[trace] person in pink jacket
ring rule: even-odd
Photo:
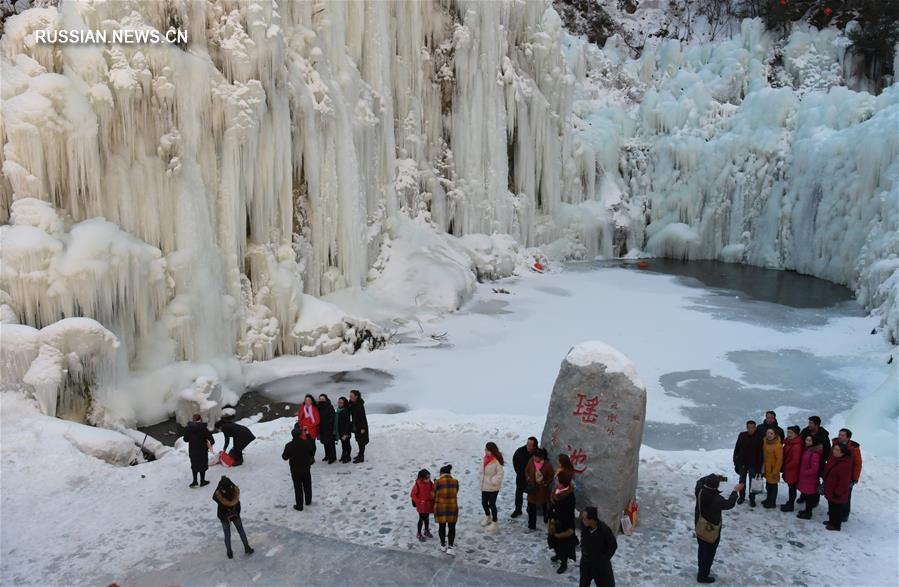
[[[801,461],[801,457],[803,452],[803,442],[800,436],[800,430],[798,426],[790,426],[787,430],[787,437],[784,443],[783,450],[783,470],[782,474],[783,480],[788,486],[789,492],[789,497],[788,501],[780,506],[781,511],[786,512],[792,512],[797,495],[798,484]]]
[[[812,510],[818,505],[820,497],[818,493],[819,468],[823,450],[821,444],[816,442],[815,438],[810,435],[804,439],[805,448],[800,459],[798,483],[798,490],[804,496],[805,509],[797,514],[797,518],[806,519],[812,518]]]
[[[435,499],[434,492],[434,483],[431,479],[431,475],[427,469],[421,469],[419,473],[410,493],[412,503],[419,515],[419,519],[417,525],[417,536],[418,540],[423,542],[428,538],[434,538],[429,529],[429,522],[430,514],[434,512]]]

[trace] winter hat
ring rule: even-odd
[[[589,520],[598,520],[598,512],[596,507],[590,506],[585,508],[585,512]]]
[[[790,426],[786,429],[789,431],[793,431],[795,434],[799,435],[801,431],[800,430],[799,426],[792,425],[794,426]]]
[[[440,468],[440,474],[450,474],[452,469],[452,465],[450,464],[446,464]]]
[[[704,478],[703,483],[703,487],[709,489],[714,490],[718,490],[720,482],[718,475],[712,474]]]

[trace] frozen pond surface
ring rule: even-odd
[[[633,360],[648,388],[648,423],[643,442],[657,449],[728,448],[747,418],[760,419],[768,408],[777,410],[782,425],[801,424],[813,413],[827,420],[851,407],[859,397],[876,388],[886,376],[890,346],[881,335],[870,335],[878,319],[866,316],[847,288],[796,273],[719,263],[651,260],[647,269],[638,269],[634,262],[606,262],[567,264],[562,271],[518,277],[480,286],[474,298],[456,314],[434,322],[410,325],[396,333],[400,343],[385,351],[351,357],[285,358],[248,368],[252,387],[280,397],[281,391],[346,395],[353,386],[361,389],[374,410],[435,409],[464,414],[499,414],[543,416],[560,362],[570,347],[583,340],[601,339],[618,348]],[[355,382],[331,380],[334,371],[365,368]]]

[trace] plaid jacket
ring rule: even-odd
[[[436,483],[434,494],[435,498],[434,510],[435,514],[435,520],[438,524],[445,523],[456,523],[458,520],[458,509],[457,496],[459,488],[458,481],[448,474],[440,475]]]

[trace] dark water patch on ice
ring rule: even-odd
[[[235,416],[228,419],[239,420],[261,415],[258,421],[265,422],[295,415],[299,409],[299,403],[280,401],[275,401],[256,391],[249,391],[241,396],[236,406],[232,406],[235,412]],[[183,435],[185,428],[178,425],[173,418],[164,422],[150,426],[137,428],[140,432],[144,432],[168,446],[172,446],[177,439]]]
[[[250,389],[274,401],[302,403],[305,394],[310,394],[317,398],[319,394],[327,394],[334,403],[339,396],[348,396],[351,389],[361,389],[364,398],[367,394],[381,392],[391,385],[394,379],[393,375],[383,370],[367,368],[351,371],[321,372],[293,375],[257,385]]]
[[[851,407],[857,399],[850,384],[829,373],[844,366],[836,361],[793,349],[783,349],[775,351],[734,351],[726,355],[742,373],[743,382],[711,373],[706,369],[668,373],[659,378],[667,394],[692,401],[694,406],[682,408],[682,413],[698,424],[671,424],[648,421],[643,441],[651,447],[665,450],[712,449],[732,447],[738,433],[745,429],[745,420],[761,421],[766,410],[782,406],[797,407],[797,412],[778,420],[781,426],[795,425],[804,426],[809,415],[818,415],[825,420]]]
[[[796,308],[830,308],[855,300],[852,291],[844,286],[814,277],[787,270],[770,269],[740,264],[706,260],[682,261],[667,259],[647,259],[645,268],[638,268],[637,261],[601,261],[568,265],[573,269],[590,269],[606,267],[629,268],[635,270],[676,276],[683,285],[712,291],[716,293],[737,292],[744,298]]]

